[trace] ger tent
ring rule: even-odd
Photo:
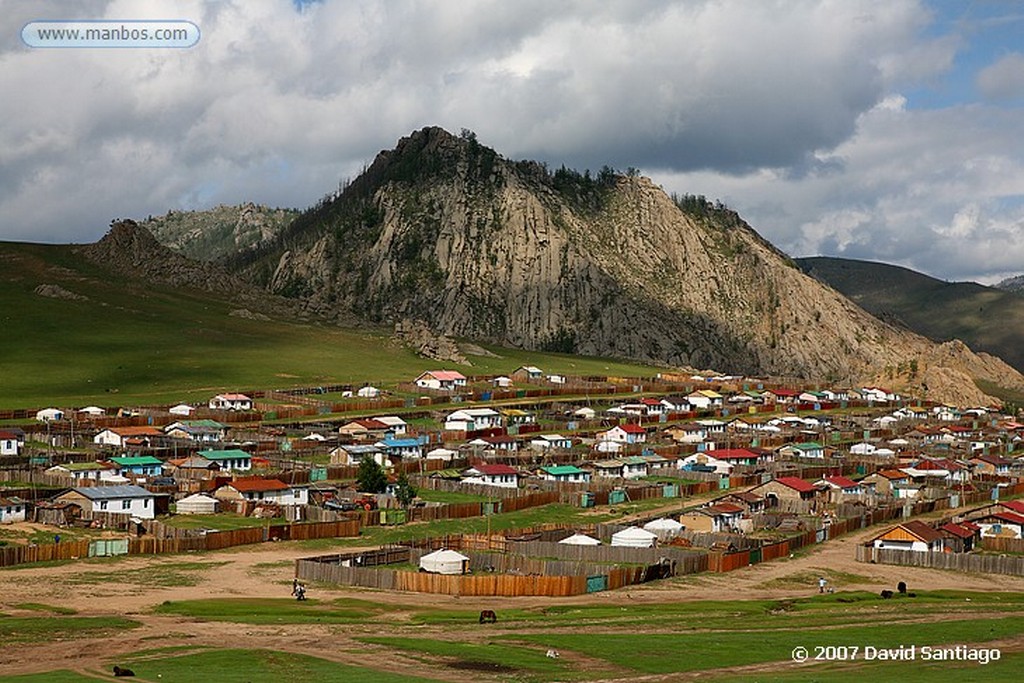
[[[557,542],[561,544],[573,545],[592,546],[600,545],[602,543],[597,539],[582,533],[577,533]]]
[[[197,493],[186,497],[178,501],[175,508],[177,514],[213,514],[217,512],[219,501],[216,499],[206,495]]]
[[[441,549],[420,557],[419,565],[420,570],[431,573],[446,574],[464,574],[468,571],[469,563],[469,558],[455,551],[445,549]]]
[[[656,534],[661,541],[668,540],[678,535],[683,529],[684,525],[677,521],[669,518],[660,518],[644,524],[643,529],[649,532]]]
[[[656,534],[647,531],[638,527],[630,527],[612,535],[611,542],[612,546],[630,547],[639,548],[649,548],[654,547],[657,538]]]

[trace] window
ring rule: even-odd
[[[107,510],[108,506],[108,502],[106,501],[100,501],[100,510]]]
[[[122,509],[125,510],[130,509],[130,504],[131,506],[130,500],[126,499],[122,501]]]
[[[144,503],[143,507],[146,508],[148,508],[149,507],[150,499],[144,499]]]

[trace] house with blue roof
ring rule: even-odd
[[[382,448],[389,457],[399,457],[403,459],[417,459],[423,457],[423,446],[425,442],[425,438],[407,438],[401,439],[389,438],[379,441],[375,444],[377,447]]]

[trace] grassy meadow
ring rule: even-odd
[[[380,681],[451,680],[461,671],[475,680],[545,682],[692,675],[709,681],[851,681],[873,675],[877,680],[930,681],[1017,681],[1024,659],[1019,645],[1024,634],[1024,594],[936,591],[919,593],[917,598],[885,600],[871,593],[849,592],[787,600],[737,600],[643,603],[595,599],[592,604],[554,604],[498,610],[498,624],[479,626],[477,607],[453,605],[454,609],[375,601],[371,593],[361,592],[361,598],[313,600],[223,598],[165,602],[153,611],[162,617],[180,616],[185,622],[208,621],[255,627],[283,626],[303,644],[315,633],[331,642],[321,658],[282,649],[224,649],[198,644],[140,651],[109,662],[131,667],[141,680],[182,681],[186,680],[269,681],[308,675],[324,681]],[[998,648],[1000,657],[985,664],[976,661],[926,662],[922,647]],[[916,661],[866,660],[864,648],[890,649],[915,645]],[[815,647],[858,647],[858,654],[835,661],[814,661]],[[54,671],[51,678],[29,676],[6,678],[13,681],[60,680],[79,681],[78,674],[100,674],[88,669],[84,672]],[[82,617],[30,618],[41,641],[61,636],[43,635],[39,624]],[[802,646],[812,654],[808,662],[794,663],[791,653]],[[557,650],[558,658],[546,657],[548,650]]]
[[[424,370],[441,365],[388,342],[389,329],[348,330],[327,325],[289,321],[260,321],[228,315],[241,306],[202,292],[144,285],[85,261],[70,246],[0,243],[0,300],[5,302],[0,354],[4,359],[4,390],[0,395],[0,408],[96,404],[102,406],[161,403],[204,398],[217,391],[369,382],[386,386],[411,379]],[[500,358],[471,356],[472,366],[461,369],[482,374],[510,372],[521,364],[535,364],[551,372],[579,374],[651,375],[653,368],[603,359],[490,347]],[[41,284],[56,285],[84,299],[57,299],[33,293]]]

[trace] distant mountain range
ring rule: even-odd
[[[991,287],[969,282],[945,282],[905,268],[881,263],[825,257],[795,259],[802,270],[822,282],[834,288],[880,319],[916,332],[938,342],[960,339],[976,351],[984,351],[998,356],[1021,372],[1024,368],[1024,297],[1002,289]]]

